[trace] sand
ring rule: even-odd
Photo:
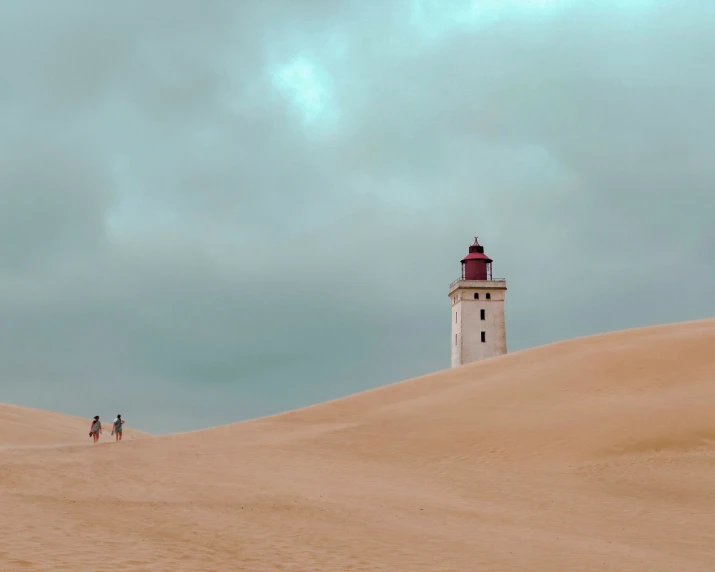
[[[359,571],[713,571],[715,557],[715,319],[626,331],[550,345],[434,374],[287,414],[190,433],[111,442],[108,431],[99,445],[92,445],[83,422],[61,415],[9,407],[0,408],[0,506],[4,517],[0,548],[0,570],[230,571],[234,570]]]
[[[89,431],[93,415],[85,419],[57,413],[17,406],[10,404],[0,404],[0,450],[11,448],[26,448],[55,446],[60,447],[67,445],[86,444],[91,444],[92,440],[89,436]],[[115,438],[111,436],[112,422],[116,415],[106,417],[100,416],[103,434],[101,438],[102,443]],[[123,440],[131,440],[148,437],[149,433],[129,428],[125,426],[122,436]]]

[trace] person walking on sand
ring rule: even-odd
[[[117,414],[117,418],[115,418],[113,422],[112,435],[115,435],[115,440],[118,441],[122,440],[122,425],[124,424],[124,420],[121,419],[121,414]]]
[[[94,417],[91,426],[89,436],[93,437],[94,443],[97,443],[99,439],[99,435],[102,433],[102,429],[100,420],[98,415]]]

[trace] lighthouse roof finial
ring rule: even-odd
[[[484,248],[483,246],[479,244],[478,238],[479,237],[475,236],[473,244],[469,246],[469,253],[478,253],[483,254],[484,252]]]

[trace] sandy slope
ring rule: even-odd
[[[79,444],[93,444],[89,434],[89,430],[91,423],[91,416],[86,419],[8,404],[0,404],[0,448],[15,447],[34,447],[39,446]],[[115,439],[110,435],[113,417],[101,418],[103,433],[101,440],[106,441]],[[123,440],[130,440],[142,437],[149,437],[148,433],[127,428],[123,432]]]
[[[691,323],[629,331],[556,344],[424,377],[284,415],[192,433],[97,445],[3,450],[0,468],[0,504],[7,522],[0,537],[0,570],[122,570],[223,571],[235,570],[374,571],[709,571],[715,563],[715,319]]]

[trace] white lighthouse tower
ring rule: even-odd
[[[453,282],[449,288],[452,309],[451,366],[456,367],[472,362],[493,357],[507,353],[505,315],[506,278],[492,278],[492,260],[485,253],[476,236],[474,244],[469,247],[469,252],[465,258],[461,260],[462,270],[461,277]]]

